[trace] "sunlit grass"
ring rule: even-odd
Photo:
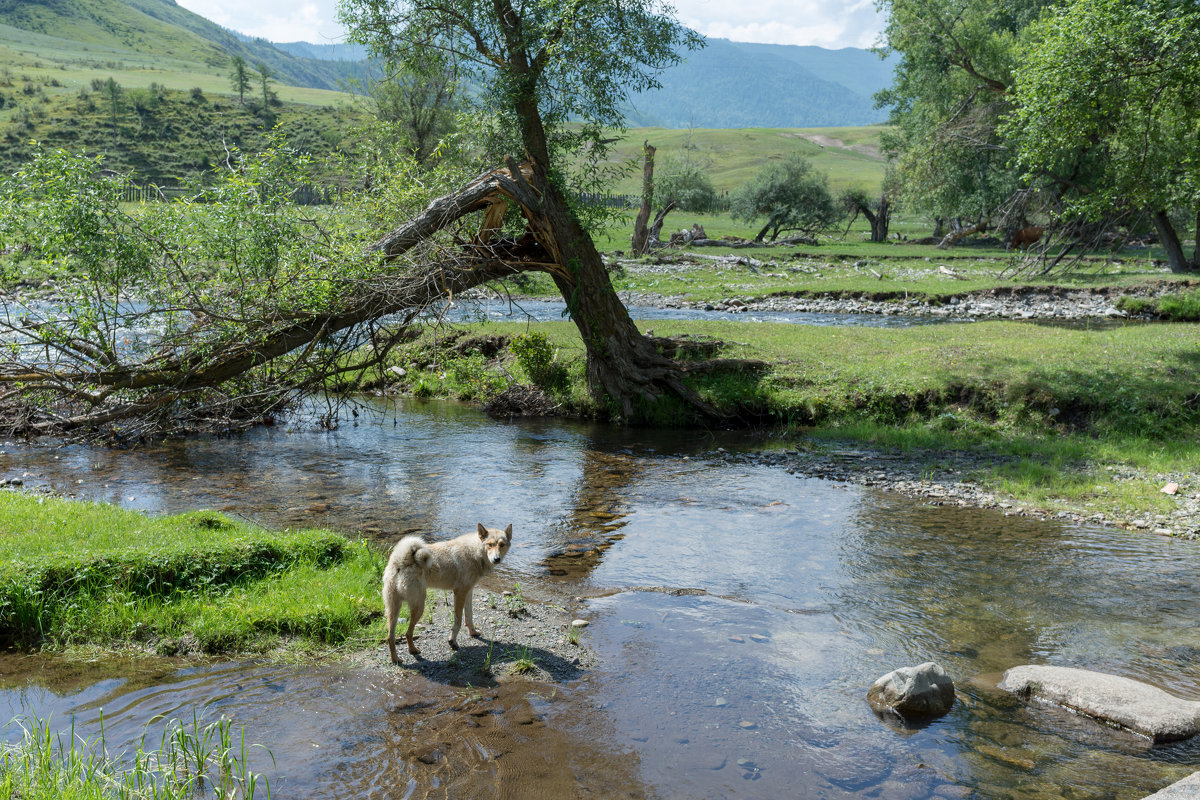
[[[203,511],[168,517],[152,517],[106,505],[0,491],[0,558],[0,636],[9,643],[45,647],[128,645],[168,653],[195,649],[207,653],[262,651],[291,641],[332,648],[361,640],[363,628],[381,611],[378,587],[385,557],[365,545],[328,531],[269,531]]]
[[[86,739],[76,732],[73,724],[64,730],[54,731],[49,720],[32,717],[17,718],[8,724],[21,730],[21,739],[0,749],[0,797],[27,800],[138,800],[145,797],[160,800],[182,800],[210,796],[234,800],[271,796],[268,778],[251,768],[251,757],[257,764],[273,760],[270,753],[246,742],[244,728],[236,730],[228,718],[205,724],[194,711],[191,721],[172,720],[166,724],[157,745],[145,735],[133,752],[110,753],[104,736],[102,715],[100,735]]]

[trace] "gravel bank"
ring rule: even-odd
[[[1010,459],[986,455],[937,451],[917,451],[901,454],[882,452],[848,445],[824,451],[797,450],[732,454],[718,448],[711,456],[732,462],[780,467],[792,474],[878,488],[928,500],[931,504],[996,509],[1008,515],[1119,527],[1190,539],[1200,539],[1200,472],[1154,474],[1125,467],[1106,467],[1114,480],[1146,482],[1162,488],[1175,483],[1174,494],[1170,495],[1175,507],[1168,515],[1131,511],[1123,515],[1104,513],[1081,506],[1050,509],[1017,502],[1011,498],[992,493],[966,477],[973,472],[1003,465]]]
[[[398,666],[391,664],[385,639],[386,631],[382,618],[379,623],[380,643],[377,649],[356,654],[351,660],[357,665],[411,673],[436,682],[457,686],[490,686],[508,679],[516,679],[563,682],[582,677],[583,673],[597,664],[597,656],[587,645],[587,627],[577,628],[575,634],[569,634],[573,621],[587,616],[582,604],[573,598],[528,597],[511,591],[481,585],[474,591],[474,620],[483,637],[476,639],[469,636],[464,626],[459,635],[457,652],[449,648],[448,639],[453,620],[452,594],[431,590],[422,621],[417,626],[416,644],[421,652],[420,660],[409,654],[402,635],[408,623],[402,616],[398,630],[397,650],[403,662]]]

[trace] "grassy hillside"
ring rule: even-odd
[[[274,47],[265,41],[243,38],[167,0],[0,0],[0,67],[82,73],[82,79],[89,82],[97,71],[143,74],[139,82],[126,73],[126,84],[144,86],[154,81],[177,89],[197,85],[208,90],[214,78],[227,88],[230,57],[240,55],[251,65],[265,63],[280,83],[329,90],[341,89],[348,81],[365,76],[366,64],[359,62],[333,61],[297,56]],[[166,76],[185,74],[184,86]]]
[[[878,149],[882,126],[834,128],[765,128],[680,130],[660,128],[632,128],[617,145],[612,160],[618,162],[636,159],[640,162],[642,145],[647,140],[657,148],[657,157],[681,160],[686,156],[706,167],[718,192],[732,191],[748,180],[766,164],[797,152],[811,158],[818,170],[828,175],[831,188],[835,193],[843,188],[858,187],[871,192],[879,191],[884,176],[885,162]],[[641,173],[639,169],[630,172],[624,179],[614,185],[612,191],[619,194],[638,194],[641,190]]]
[[[116,109],[98,82],[69,92],[54,76],[42,79],[0,72],[0,170],[10,172],[29,159],[37,142],[47,148],[61,148],[103,157],[103,167],[122,172],[133,172],[137,180],[169,185],[192,178],[225,159],[226,147],[254,152],[266,143],[266,131],[277,126],[291,146],[314,156],[322,163],[315,177],[323,183],[334,180],[332,160],[325,157],[344,147],[359,116],[351,107],[280,104],[264,116],[261,107],[199,89],[174,91],[157,84],[147,88],[121,88]]]

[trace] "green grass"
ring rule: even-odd
[[[828,176],[831,190],[836,193],[847,188],[861,188],[870,193],[879,192],[887,163],[879,151],[879,137],[883,126],[865,126],[853,128],[765,128],[684,130],[657,128],[631,128],[615,146],[609,162],[615,165],[635,161],[640,165],[643,142],[647,141],[657,149],[656,159],[672,158],[678,160],[687,159],[705,165],[718,192],[732,191],[752,178],[766,164],[799,153],[811,159],[817,170]],[[611,186],[612,193],[641,195],[641,166]]]
[[[133,800],[150,797],[162,800],[180,800],[208,796],[245,800],[260,796],[271,797],[268,779],[251,769],[250,762],[255,746],[246,744],[244,728],[236,731],[228,719],[203,724],[194,710],[190,724],[176,719],[168,722],[156,748],[144,735],[134,753],[110,754],[103,733],[103,716],[100,736],[86,740],[76,733],[73,726],[63,731],[52,731],[49,720],[27,717],[9,722],[21,730],[21,740],[0,750],[0,796],[30,800]],[[271,760],[269,751],[254,755],[257,762]]]
[[[209,653],[260,652],[285,644],[321,649],[361,645],[367,636],[363,627],[379,615],[378,583],[385,559],[361,542],[353,542],[329,531],[268,531],[232,521],[207,511],[167,517],[151,517],[105,505],[0,492],[0,642],[26,647],[135,647],[167,654],[196,651]]]

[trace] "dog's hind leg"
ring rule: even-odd
[[[470,590],[464,590],[454,589],[454,621],[451,635],[449,641],[450,647],[454,650],[458,650],[457,640],[457,636],[461,627],[464,606],[470,597]],[[468,607],[468,616],[470,612]],[[468,626],[470,629],[470,622]]]
[[[416,624],[423,614],[425,599],[424,589],[422,591],[413,595],[409,600],[410,610],[410,618],[406,633],[406,638],[410,654],[417,656],[421,655],[414,643],[413,631]]]
[[[473,606],[473,588],[466,592],[465,607],[465,622],[470,636],[477,638],[481,638],[481,633],[473,626],[473,616],[472,612]]]
[[[383,596],[387,626],[387,641],[392,662],[398,664],[400,660],[397,654],[395,644],[395,634],[401,603],[401,598],[392,581],[385,581],[383,589]]]

